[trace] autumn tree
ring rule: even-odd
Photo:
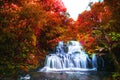
[[[91,52],[90,48],[91,49],[95,47],[91,47],[96,43],[95,40],[95,39],[92,35],[92,30],[93,26],[94,26],[98,23],[95,23],[96,19],[97,18],[94,18],[95,15],[90,11],[86,11],[82,13],[81,13],[78,18],[78,19],[75,24],[76,24],[77,34],[78,32],[78,38],[79,40],[86,49],[87,51]]]
[[[109,53],[108,56],[112,56],[110,57],[113,61],[114,64],[115,62],[116,69],[119,69],[119,64],[117,60],[116,59],[115,55],[112,51],[112,48],[116,45],[116,41],[119,41],[119,35],[117,31],[115,31],[115,26],[114,28],[111,24],[115,23],[114,22],[113,18],[112,20],[113,14],[111,11],[110,7],[108,5],[107,6],[105,2],[101,2],[103,3],[97,3],[93,4],[90,11],[86,11],[84,12],[80,15],[79,16],[78,21],[75,23],[77,24],[79,29],[78,29],[79,31],[84,33],[86,35],[82,37],[84,39],[85,36],[86,38],[84,41],[85,43],[86,45],[84,46],[88,47],[89,51],[92,47],[95,51],[100,49],[102,48],[106,49]],[[87,44],[86,44],[85,40],[86,42],[86,39],[88,39],[89,42],[87,42],[88,44]],[[91,43],[92,41],[92,45],[91,45],[88,43]],[[89,37],[87,36],[88,34],[89,36]],[[91,39],[88,38],[91,37]],[[89,47],[87,46],[90,45]],[[116,37],[115,35],[116,33]],[[98,44],[95,44],[96,43]],[[93,44],[93,47],[92,46]]]
[[[46,13],[42,6],[36,2],[31,1],[26,3],[26,0],[25,1],[19,5],[17,5],[11,2],[6,2],[1,6],[0,7],[0,43],[0,57],[1,55],[0,62],[0,77],[4,77],[6,74],[6,78],[8,76],[12,76],[16,74],[18,74],[22,71],[27,71],[34,68],[38,67],[38,61],[39,61],[37,56],[39,53],[38,49],[36,43],[37,45],[37,36],[38,32],[35,30],[42,28],[45,21],[44,18]]]
[[[41,63],[45,63],[41,61],[46,57],[44,56],[48,53],[47,51],[51,49],[54,45],[55,46],[58,41],[62,39],[61,38],[60,36],[63,35],[64,32],[66,28],[66,20],[67,18],[65,14],[66,14],[66,9],[63,4],[60,0],[17,0],[13,0],[9,1],[9,0],[4,1],[2,0],[0,4],[0,48],[0,57],[1,55],[0,62],[0,70],[2,75],[0,75],[0,77],[4,77],[7,73],[8,75],[9,76],[15,74],[17,74],[24,70],[26,72],[39,66],[39,60]]]
[[[44,0],[43,2],[42,0],[43,6],[43,7],[47,13],[46,23],[44,24],[43,29],[41,29],[39,37],[39,47],[41,47],[41,48],[49,51],[51,49],[55,46],[58,41],[60,41],[60,37],[64,32],[65,28],[64,23],[65,25],[66,15],[65,17],[66,9],[61,0]],[[43,44],[45,45],[40,45]]]
[[[120,39],[120,30],[119,29],[120,23],[119,19],[120,20],[119,16],[120,18],[120,10],[119,12],[120,8],[120,4],[119,6],[120,2],[119,0],[110,0],[112,1],[105,0],[106,5],[109,7],[112,14],[109,25],[111,26],[110,29],[109,37],[110,41],[110,45],[111,49],[110,47],[111,51],[110,49],[111,53],[110,58],[111,58],[115,66],[116,70],[116,71],[120,71],[120,59],[119,61],[120,57],[117,56],[119,55],[120,43],[119,45]],[[119,51],[116,52],[117,49]],[[117,54],[115,53],[119,53]]]
[[[105,11],[100,12],[99,18],[100,22],[100,25],[99,26],[94,28],[94,32],[98,37],[99,35],[98,39],[98,43],[101,45],[103,45],[103,47],[107,49],[109,52],[108,56],[110,56],[108,57],[112,59],[110,60],[112,60],[114,64],[113,63],[114,66],[116,71],[119,71],[120,69],[120,65],[116,57],[114,51],[113,53],[112,49],[117,46],[120,47],[118,45],[120,44],[116,45],[116,42],[119,42],[119,36],[120,38],[119,33],[119,29],[118,31],[116,26],[113,26],[115,18],[116,20],[117,18],[118,17],[114,18],[116,17],[113,18],[114,14],[115,13],[111,11],[113,10],[107,5],[106,4],[104,1],[104,5],[105,5],[103,9]],[[96,5],[93,7],[92,8],[92,12],[94,10]],[[99,31],[99,32],[97,35],[96,32],[97,32]],[[119,13],[119,10],[118,11]]]

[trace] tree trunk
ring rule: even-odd
[[[113,60],[113,64],[115,68],[116,73],[117,72],[120,72],[120,66],[119,62],[118,62],[116,57],[114,53],[113,53],[111,48],[112,46],[112,44],[110,44],[110,40],[106,34],[104,30],[103,33],[105,40],[106,38],[108,48],[110,60],[111,58]]]
[[[94,27],[94,30],[100,30],[102,33],[103,38],[104,37],[106,45],[105,43],[106,47],[107,46],[109,53],[109,57],[112,61],[113,59],[113,64],[115,68],[116,73],[117,72],[120,72],[120,66],[119,62],[118,62],[116,57],[114,53],[113,53],[111,48],[112,46],[111,42],[105,31],[101,28],[100,27],[98,28],[99,27]]]
[[[112,52],[111,48],[109,48],[109,56],[111,59],[112,61],[113,59],[113,64],[115,68],[116,73],[117,72],[120,72],[120,65],[116,58],[115,54]]]

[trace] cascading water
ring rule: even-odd
[[[58,46],[56,46],[56,51],[52,54],[50,54],[46,56],[46,60],[45,67],[44,66],[41,70],[40,68],[40,71],[86,71],[97,70],[98,66],[97,63],[97,59],[96,54],[93,54],[91,58],[86,53],[83,49],[83,48],[79,42],[75,41],[68,41],[66,44],[66,46],[62,41],[58,43]]]

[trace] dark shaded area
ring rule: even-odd
[[[93,71],[89,72],[35,72],[31,73],[31,80],[114,80],[114,78],[112,76],[113,73],[105,72],[100,72]]]
[[[104,59],[104,66],[103,70],[107,71],[111,71],[111,72],[115,71],[115,68],[114,61],[110,58],[109,53],[108,51],[103,51],[102,53],[106,54],[101,57]],[[112,49],[113,53],[114,53],[119,64],[120,64],[120,45],[118,43],[118,46],[113,48]]]

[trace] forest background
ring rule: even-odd
[[[100,56],[104,56],[105,60],[106,60],[108,65],[106,66],[105,70],[112,71],[120,71],[120,0],[104,0],[103,2],[99,2],[88,6],[92,7],[90,11],[85,11],[79,15],[77,20],[75,21],[71,18],[70,17],[69,13],[66,12],[66,9],[61,0],[0,0],[0,77],[15,77],[20,74],[31,71],[39,67],[42,67],[44,63],[45,57],[50,51],[52,51],[59,41],[63,41],[66,42],[69,40],[76,40],[80,42],[88,53],[90,55],[94,53],[95,53]]]

